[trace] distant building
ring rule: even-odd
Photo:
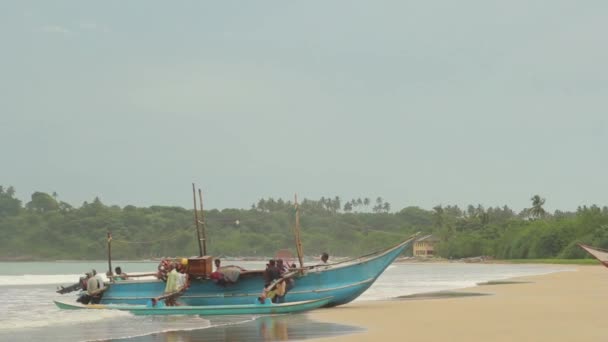
[[[434,252],[435,246],[439,241],[439,239],[431,235],[426,235],[416,240],[413,246],[413,255],[419,257],[430,257],[434,256]]]

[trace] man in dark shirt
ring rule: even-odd
[[[285,262],[281,259],[278,259],[277,262],[277,267],[281,275],[287,272],[288,268],[284,263]]]
[[[328,253],[324,252],[321,257],[322,262],[323,264],[327,264],[328,263],[328,259],[329,257]]]
[[[265,285],[266,286],[270,285],[271,282],[275,280],[280,278],[281,274],[276,264],[276,262],[274,259],[270,260],[264,273]]]

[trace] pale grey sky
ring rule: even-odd
[[[397,210],[412,204],[429,209],[438,204],[508,205],[518,210],[527,206],[535,193],[547,198],[547,209],[574,210],[580,204],[608,205],[608,154],[604,151],[608,143],[608,2],[602,1],[376,1],[237,2],[85,1],[0,1],[0,185],[15,185],[18,197],[27,202],[32,191],[58,192],[60,198],[76,206],[99,195],[105,204],[168,205],[191,206],[191,181],[205,191],[207,208],[247,207],[261,197],[310,198],[339,195],[344,199],[381,196]]]

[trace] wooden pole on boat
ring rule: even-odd
[[[198,190],[200,203],[201,217],[202,236],[203,250],[203,255],[207,255],[206,236],[206,225],[204,217],[203,203],[202,192],[200,188]]]
[[[295,219],[294,232],[296,243],[296,248],[300,265],[301,269],[303,266],[303,250],[302,246],[300,233],[299,216],[299,207],[297,199],[297,194],[295,194]]]
[[[111,246],[112,236],[110,231],[108,231],[107,234],[107,239],[108,257],[108,261],[109,273],[112,274],[113,274],[111,261]]]
[[[199,250],[199,256],[203,257],[203,251],[201,243],[201,237],[200,233],[198,215],[196,201],[196,196],[195,185],[196,184],[192,183],[193,196],[194,206],[194,215],[195,225],[197,233],[197,238]]]

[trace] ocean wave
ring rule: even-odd
[[[0,276],[0,286],[27,285],[36,285],[59,284],[65,284],[70,285],[78,282],[80,277],[85,276],[80,274],[70,274],[48,275],[36,275],[27,274],[21,275]]]
[[[0,276],[0,286],[30,285],[60,285],[69,286],[79,281],[80,277],[84,277],[84,274],[67,274],[45,275],[40,275],[27,274],[23,275],[4,275]],[[107,282],[108,278],[102,275],[102,279]],[[140,279],[150,279],[149,277],[139,278]]]
[[[114,310],[97,310],[89,312],[79,311],[63,311],[55,313],[51,319],[45,314],[34,311],[27,315],[11,315],[13,316],[0,321],[0,330],[4,329],[9,330],[16,329],[14,330],[33,328],[40,328],[50,326],[61,326],[95,322],[110,319],[121,319],[127,316],[133,316],[129,312]]]

